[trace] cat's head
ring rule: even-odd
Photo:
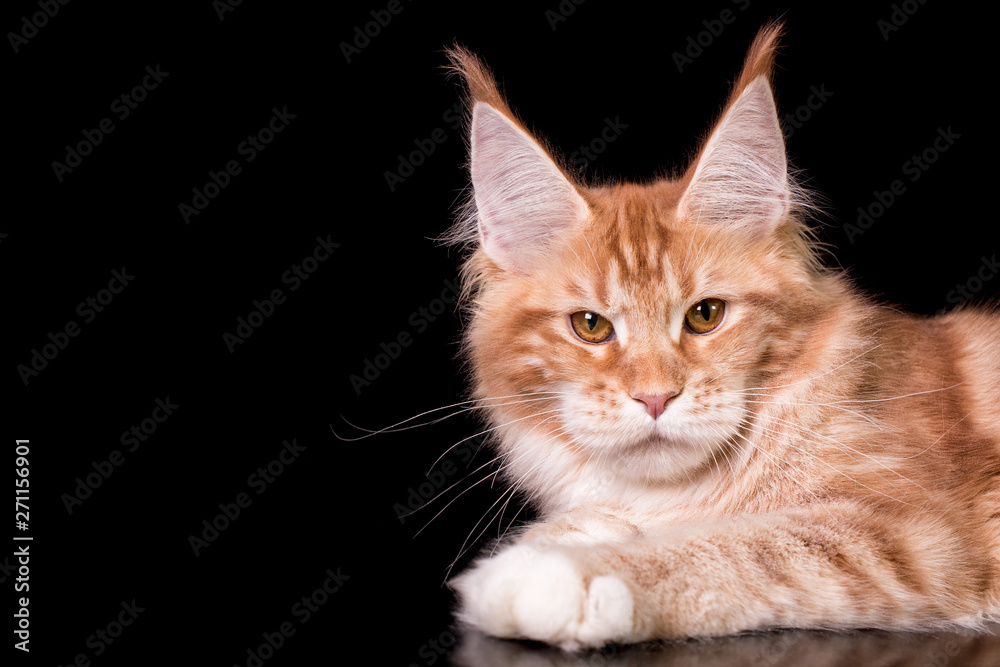
[[[771,91],[771,71],[779,28],[770,25],[759,33],[726,107],[684,174],[641,184],[585,185],[576,181],[553,154],[511,112],[485,66],[464,48],[451,50],[452,63],[468,84],[471,196],[452,238],[471,247],[464,274],[471,317],[465,340],[476,395],[487,407],[511,476],[536,496],[566,485],[581,471],[613,470],[617,477],[661,484],[689,479],[741,446],[741,430],[754,410],[754,390],[795,363],[817,318],[823,317],[823,273],[800,215],[804,197],[789,175],[782,132]]]

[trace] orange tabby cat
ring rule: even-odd
[[[510,483],[534,499],[542,519],[452,582],[460,597],[460,618],[494,636],[535,639],[568,648],[652,639],[718,635],[769,627],[926,629],[947,626],[977,627],[1000,616],[1000,320],[994,312],[963,310],[932,319],[908,315],[863,297],[842,275],[821,265],[803,216],[809,201],[790,177],[770,80],[779,27],[768,26],[757,36],[727,106],[686,172],[679,178],[591,187],[577,182],[511,112],[486,68],[470,52],[456,47],[449,55],[470,90],[471,199],[452,239],[471,248],[463,271],[471,320],[466,339],[475,397],[485,407]]]

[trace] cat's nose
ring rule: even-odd
[[[647,413],[655,420],[664,412],[667,402],[672,398],[678,394],[675,390],[667,393],[655,394],[638,393],[631,396],[634,399],[645,403]]]

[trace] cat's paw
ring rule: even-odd
[[[617,576],[588,576],[569,550],[552,549],[541,552],[530,546],[520,545],[508,549],[495,557],[481,561],[453,582],[453,587],[459,592],[462,619],[494,637],[536,639],[571,651],[583,647],[599,647],[611,642],[633,640],[634,598],[628,586]]]

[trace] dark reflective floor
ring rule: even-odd
[[[992,635],[957,632],[939,632],[931,634],[892,633],[877,631],[863,631],[847,633],[789,631],[756,634],[710,640],[644,644],[635,646],[610,647],[603,650],[572,654],[537,644],[496,640],[471,631],[462,631],[459,644],[450,656],[451,664],[463,667],[602,667],[606,666],[653,667],[695,667],[745,665],[752,667],[954,667],[964,666],[1000,667],[1000,626],[994,626]]]

